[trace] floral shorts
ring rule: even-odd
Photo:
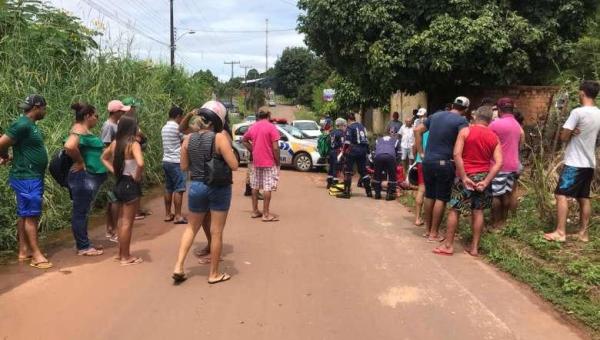
[[[457,178],[452,189],[451,199],[449,203],[451,208],[459,211],[463,214],[469,214],[471,210],[484,210],[491,207],[492,199],[492,192],[491,185],[486,188],[483,192],[466,188],[461,180]],[[485,179],[488,174],[489,173],[486,172],[482,173],[478,173],[467,176],[474,182],[477,183]]]

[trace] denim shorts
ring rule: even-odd
[[[42,207],[44,188],[44,183],[43,179],[19,179],[9,178],[9,184],[16,194],[17,208],[17,217],[39,217],[42,213]]]
[[[455,167],[454,162],[447,160],[441,161],[423,161],[423,171],[425,186],[425,197],[429,199],[438,200],[445,202],[449,202],[451,198],[452,187],[453,187],[455,177]]]
[[[188,193],[188,208],[191,213],[205,213],[211,211],[228,211],[230,207],[232,196],[232,189],[231,185],[225,186],[209,186],[200,181],[192,181]]]
[[[186,182],[185,173],[182,171],[179,163],[163,162],[162,164],[165,176],[165,188],[167,193],[184,192],[186,191]]]

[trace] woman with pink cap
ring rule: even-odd
[[[231,275],[219,272],[219,264],[222,248],[222,236],[231,202],[232,192],[231,186],[232,182],[230,171],[222,171],[229,169],[233,171],[237,170],[238,164],[232,148],[231,141],[223,131],[225,122],[226,110],[222,103],[215,101],[208,101],[197,112],[198,117],[195,122],[197,131],[185,137],[182,145],[180,162],[182,170],[190,172],[191,183],[188,193],[189,223],[182,237],[177,261],[172,276],[175,284],[179,284],[187,279],[183,266],[194,239],[202,224],[206,215],[210,213],[211,217],[210,268],[208,283],[213,284],[229,280]],[[213,170],[220,167],[216,165],[221,163],[221,169],[218,174]],[[229,176],[220,176],[225,172]]]

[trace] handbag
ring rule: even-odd
[[[205,163],[206,175],[207,179],[206,184],[210,186],[227,186],[233,184],[232,177],[232,173],[231,169],[225,161],[221,155],[215,153],[215,144],[216,134],[214,134],[212,139],[210,159]]]

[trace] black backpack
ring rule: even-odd
[[[68,187],[68,175],[71,168],[74,162],[67,154],[64,149],[60,149],[52,158],[49,164],[49,171],[51,175],[58,184],[63,187]]]

